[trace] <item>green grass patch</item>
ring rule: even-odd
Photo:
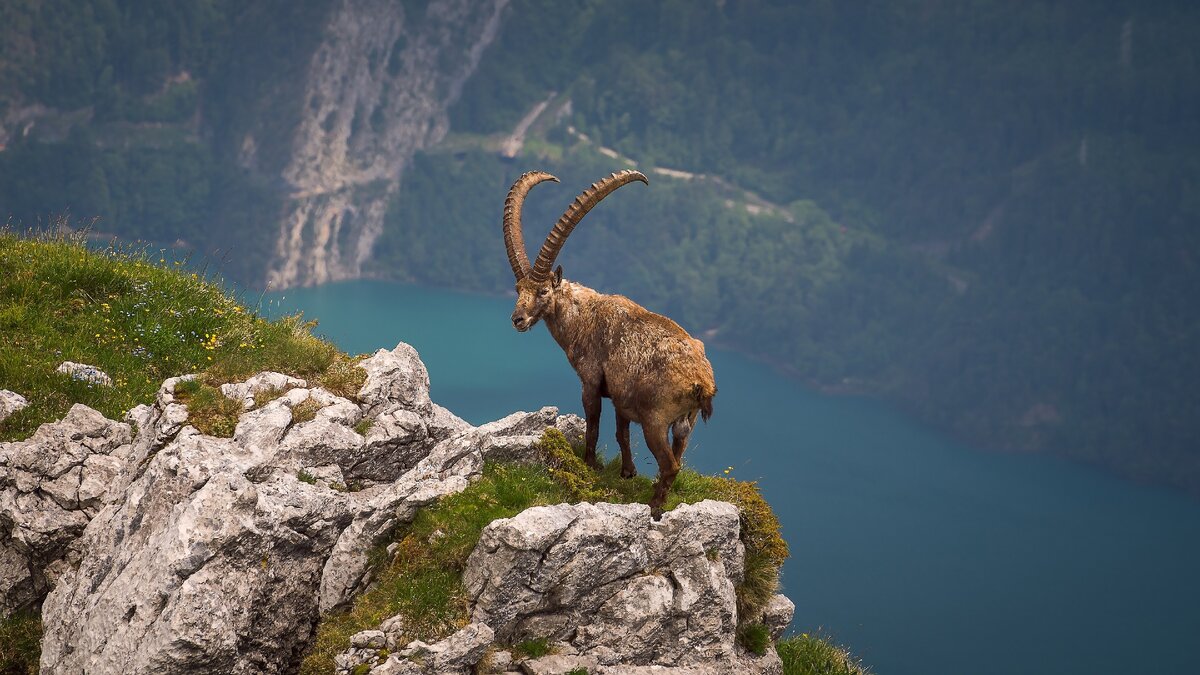
[[[374,422],[372,419],[364,418],[354,425],[355,432],[362,436],[366,436],[372,427]]]
[[[314,323],[296,315],[268,321],[257,308],[241,303],[222,281],[187,269],[184,261],[146,248],[89,248],[79,234],[44,233],[19,236],[0,229],[0,359],[0,384],[28,398],[31,406],[0,423],[0,441],[27,438],[40,424],[62,418],[73,403],[83,403],[116,420],[136,404],[150,403],[164,378],[189,373],[199,373],[203,384],[213,387],[270,369],[300,377],[346,394],[365,373],[331,344],[312,335]],[[95,366],[112,377],[113,387],[89,384],[56,372],[59,363],[68,360]],[[222,426],[216,415],[212,423]]]
[[[316,384],[341,397],[356,400],[358,394],[366,380],[367,374],[365,370],[358,366],[358,362],[365,358],[365,354],[352,358],[340,354],[326,368],[323,373],[318,376]]]
[[[313,485],[317,484],[317,479],[311,474],[303,470],[299,470],[296,475],[297,479],[301,482]]]
[[[35,612],[23,611],[6,618],[0,619],[0,673],[15,675],[37,674],[40,655],[40,644],[42,628],[39,616]]]
[[[870,671],[844,649],[833,644],[829,639],[819,635],[806,634],[781,639],[776,645],[776,650],[782,661],[785,675],[869,675]]]
[[[197,380],[189,380],[177,384],[175,390],[176,398],[188,407],[188,422],[201,432],[207,435],[229,438],[233,437],[239,416],[243,409],[241,401],[228,398],[215,387]]]
[[[310,398],[292,408],[291,412],[292,416],[292,424],[300,424],[315,419],[317,412],[323,407],[316,399]]]
[[[286,393],[286,389],[276,388],[270,388],[256,392],[253,396],[255,407],[260,408],[281,397]]]
[[[748,622],[740,625],[737,631],[737,638],[740,644],[752,653],[761,656],[766,654],[771,645],[770,631],[764,624],[755,622]]]
[[[512,646],[512,653],[516,659],[537,658],[550,654],[553,651],[548,639],[543,637],[520,642]]]

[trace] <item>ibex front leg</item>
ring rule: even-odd
[[[586,422],[585,447],[585,463],[597,471],[601,468],[596,455],[601,411],[601,396],[597,387],[590,387],[585,384],[583,390],[582,402],[585,414]]]

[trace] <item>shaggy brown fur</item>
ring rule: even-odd
[[[643,308],[624,296],[602,294],[580,284],[562,280],[562,267],[546,275],[567,236],[587,211],[615,189],[634,180],[647,181],[643,175],[632,170],[614,174],[580,195],[551,231],[535,265],[531,270],[522,245],[520,211],[526,192],[539,182],[557,179],[540,172],[525,173],[513,186],[505,207],[505,236],[509,258],[515,274],[518,297],[511,320],[518,331],[525,332],[542,320],[580,377],[586,422],[586,462],[597,469],[596,447],[602,398],[610,398],[616,411],[617,438],[622,454],[622,477],[637,475],[629,445],[629,423],[636,422],[642,426],[646,443],[658,462],[659,474],[650,504],[655,517],[661,514],[667,492],[674,481],[698,414],[708,420],[716,390],[713,372],[701,341],[693,338],[673,321]]]

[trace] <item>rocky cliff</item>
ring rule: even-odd
[[[413,153],[442,139],[448,129],[446,111],[496,35],[507,0],[491,0],[481,3],[464,0],[432,0],[419,12],[412,3],[397,4],[383,0],[350,0],[337,4],[310,62],[303,96],[296,103],[302,110],[282,176],[290,192],[281,215],[279,235],[268,281],[276,287],[306,285],[357,277],[382,229],[385,210]],[[246,162],[251,162],[256,140],[248,135],[242,145]]]
[[[548,427],[578,438],[582,420],[547,408],[474,427],[430,400],[428,375],[415,350],[403,344],[362,361],[366,380],[353,401],[279,373],[264,373],[221,389],[244,408],[231,439],[204,435],[193,425],[178,389],[189,377],[165,380],[153,404],[134,408],[121,423],[79,404],[25,441],[0,444],[0,610],[42,606],[42,673],[295,673],[321,616],[336,612],[374,582],[369,552],[388,534],[443,496],[462,491],[482,474],[485,461],[541,462],[537,444]],[[755,657],[734,639],[739,620],[735,588],[745,570],[737,507],[723,502],[706,501],[676,508],[655,523],[644,504],[563,504],[535,507],[487,526],[468,560],[464,576],[470,623],[438,642],[407,639],[399,614],[353,636],[335,666],[343,673],[676,673],[782,672],[773,649]],[[791,603],[778,595],[756,619],[777,638],[791,618]],[[508,647],[535,638],[551,641],[552,653],[522,658]]]

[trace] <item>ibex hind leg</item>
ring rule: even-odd
[[[617,411],[616,416],[616,437],[621,451],[622,465],[620,474],[622,478],[628,479],[637,476],[637,471],[634,464],[630,444],[630,438],[629,434],[630,420]]]
[[[654,455],[659,467],[657,480],[654,485],[654,492],[649,504],[653,518],[657,520],[662,514],[667,493],[672,485],[679,470],[679,464],[674,455],[671,445],[668,441],[668,425],[643,422],[643,429],[644,438],[648,447]]]
[[[697,417],[698,411],[694,411],[677,420],[671,426],[672,440],[672,453],[677,463],[682,463],[682,458],[687,446],[691,432],[693,431]]]

